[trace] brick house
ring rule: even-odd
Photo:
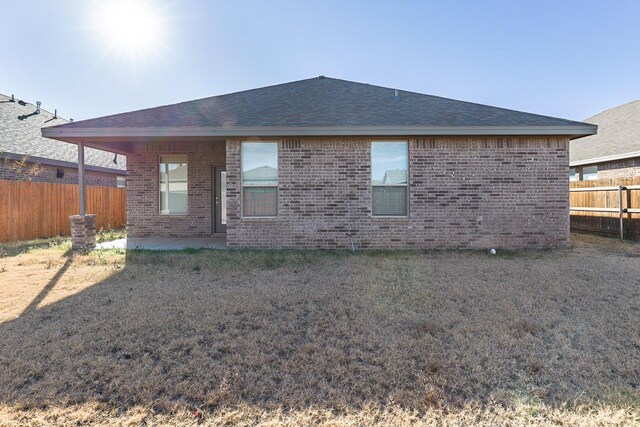
[[[598,126],[598,133],[584,138],[570,145],[570,174],[571,180],[585,180],[609,178],[628,178],[640,175],[640,99],[604,111],[585,120],[587,122]]]
[[[44,182],[78,184],[77,148],[72,144],[43,137],[40,130],[44,127],[70,123],[54,113],[41,109],[39,105],[34,105],[10,96],[0,94],[0,179],[11,180],[28,180],[36,182]],[[118,156],[114,164],[114,153],[95,149],[87,150],[85,180],[88,185],[109,186],[124,186],[126,178],[126,157]]]
[[[594,125],[319,76],[321,77],[72,123],[43,129],[44,136],[128,155],[128,232],[131,237],[207,236],[225,232],[228,248],[525,248],[566,247],[569,243],[569,205],[568,200],[569,140],[597,133]]]

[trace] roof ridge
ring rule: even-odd
[[[590,120],[595,117],[603,114],[610,111],[614,110],[636,103],[640,103],[640,99],[636,99],[619,105],[608,108],[597,113],[589,117],[584,119],[584,121]]]
[[[14,95],[16,104],[19,101],[23,101],[26,105],[30,105],[36,108],[37,108],[36,104],[34,104],[21,98],[15,97],[15,93]],[[43,108],[42,109],[42,104],[40,108],[41,112],[45,112],[53,116],[54,116],[54,113],[50,111]],[[55,116],[56,118],[70,122],[70,120],[62,117],[56,113]],[[0,96],[3,96],[9,99],[12,98],[8,95],[0,93]]]

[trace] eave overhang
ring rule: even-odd
[[[97,140],[107,141],[111,138],[121,140],[131,140],[163,137],[207,137],[214,138],[237,137],[271,137],[294,136],[480,136],[499,135],[522,136],[540,136],[545,135],[568,136],[573,139],[595,134],[598,126],[589,124],[577,125],[546,126],[327,126],[305,127],[117,127],[85,128],[58,126],[42,129],[42,135],[49,138],[71,142]]]
[[[640,151],[631,152],[599,157],[572,161],[570,161],[570,167],[596,164],[613,161],[623,160],[640,157]]]

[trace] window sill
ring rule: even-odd
[[[375,221],[384,220],[395,220],[393,221],[402,220],[408,220],[411,218],[408,216],[373,216],[372,214],[371,218]]]
[[[279,219],[279,216],[245,216],[241,217],[241,220],[246,221],[256,220],[260,221],[269,220],[274,220]]]

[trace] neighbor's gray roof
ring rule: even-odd
[[[278,169],[272,167],[267,165],[257,167],[243,172],[243,180],[253,182],[251,183],[268,182],[277,181],[278,177]]]
[[[389,169],[385,171],[382,179],[373,179],[372,184],[380,185],[389,184],[403,184],[407,183],[407,177],[408,177],[406,169]]]
[[[407,183],[407,178],[408,174],[406,169],[392,169],[386,170],[382,182],[384,184],[398,184]]]
[[[604,111],[585,120],[587,122],[598,125],[598,134],[575,141],[570,144],[570,165],[578,165],[596,163],[633,157],[640,157],[640,99]]]
[[[69,123],[69,121],[61,118],[54,118],[53,114],[41,108],[40,114],[34,114],[36,106],[18,99],[12,102],[10,96],[0,94],[0,151],[4,156],[14,158],[27,155],[32,159],[44,164],[50,163],[62,166],[77,167],[77,149],[76,145],[43,137],[40,128]],[[85,162],[89,167],[108,168],[119,174],[126,169],[126,158],[118,155],[118,165],[113,163],[113,154],[105,151],[88,148],[85,151]]]
[[[107,136],[116,135],[124,129],[133,130],[126,136],[145,135],[165,135],[157,129],[169,129],[176,133],[199,129],[198,135],[238,135],[245,131],[250,135],[287,134],[308,135],[302,130],[312,128],[319,134],[360,134],[374,128],[388,128],[388,134],[405,134],[423,132],[432,128],[435,135],[440,128],[449,129],[451,135],[465,127],[467,134],[481,128],[504,127],[504,133],[528,130],[528,134],[546,127],[544,135],[556,131],[560,134],[582,135],[595,133],[595,127],[578,122],[400,90],[388,88],[336,79],[320,77],[175,104],[75,122],[51,129],[47,136],[56,137]],[[357,133],[349,128],[363,129]]]
[[[188,166],[186,165],[182,165],[170,170],[169,170],[168,174],[170,177],[172,181],[179,182],[185,182],[187,181],[188,173]]]

